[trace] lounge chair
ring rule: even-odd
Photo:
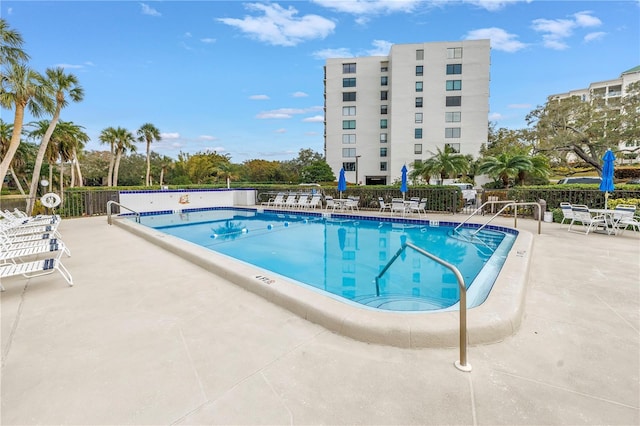
[[[333,197],[327,196],[326,198],[325,196],[326,206],[326,210],[330,210],[328,209],[335,210],[337,206],[337,205],[334,200]]]
[[[296,203],[293,206],[293,207],[301,209],[305,209],[308,203],[309,197],[309,195],[305,194],[301,194],[298,199]]]
[[[284,201],[284,193],[278,193],[275,197],[270,199],[266,202],[262,202],[261,205],[269,206],[271,207],[281,205]]]
[[[297,202],[296,199],[297,199],[297,195],[295,194],[289,194],[286,199],[282,205],[282,207],[289,208],[294,208]]]
[[[571,222],[573,218],[573,213],[571,204],[567,202],[561,202],[560,205],[561,210],[563,214],[563,218],[560,224],[562,224],[561,225],[565,223],[565,221]]]
[[[593,216],[586,205],[573,205],[572,208],[573,217],[568,229],[568,231],[572,231],[573,224],[579,223],[582,225],[582,229],[586,236],[592,229],[602,228],[609,233],[608,225],[604,215],[599,215]],[[575,230],[572,232],[580,232]]]
[[[350,208],[352,210],[359,210],[359,203],[360,197],[358,196],[349,196],[347,202],[345,206],[346,208]]]
[[[319,194],[314,194],[311,198],[311,200],[307,203],[306,208],[310,209],[314,209],[318,208],[321,204],[321,195]]]
[[[0,279],[21,275],[28,278],[49,274],[57,270],[67,282],[69,286],[73,286],[73,280],[71,275],[61,262],[59,258],[48,258],[39,260],[23,262],[8,263],[0,265]],[[0,291],[5,291],[4,287],[0,284]]]
[[[426,197],[421,200],[413,202],[413,200],[409,206],[409,208],[410,212],[418,214],[418,217],[421,218],[423,213],[426,217]]]
[[[640,217],[636,216],[635,215],[637,209],[635,205],[627,204],[620,204],[615,207],[613,215],[614,224],[616,229],[616,234],[619,230],[621,234],[630,227],[635,230],[640,231]]]

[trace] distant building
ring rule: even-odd
[[[327,59],[325,66],[325,150],[326,160],[337,176],[341,167],[345,168],[347,181],[366,185],[391,184],[400,179],[402,166],[412,169],[415,162],[423,161],[448,146],[463,154],[478,156],[481,145],[487,142],[488,133],[490,48],[489,40],[423,43],[393,45],[388,56]]]
[[[640,65],[633,68],[622,73],[619,78],[615,79],[591,83],[588,88],[574,90],[564,93],[551,95],[548,99],[555,100],[560,100],[576,96],[580,98],[583,102],[589,102],[596,105],[606,105],[610,107],[614,107],[621,104],[621,99],[627,95],[627,88],[632,83],[640,81]],[[622,141],[619,147],[622,151],[626,148],[632,150],[638,147],[640,141],[636,141],[636,144],[631,146],[626,145]]]

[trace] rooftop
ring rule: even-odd
[[[6,291],[1,294],[2,368],[1,424],[640,424],[640,236],[630,231],[618,236],[567,233],[567,225],[543,223],[541,235],[535,234],[537,222],[519,219],[517,228],[533,232],[533,246],[524,314],[519,330],[499,343],[469,346],[467,359],[474,369],[468,374],[452,366],[458,358],[458,348],[408,349],[360,342],[334,333],[273,304],[121,228],[107,225],[105,216],[64,220],[59,229],[73,256],[62,260],[75,278],[71,289],[58,274],[30,279],[19,277],[2,280]],[[514,219],[500,218],[497,223],[511,227]],[[432,217],[452,221],[452,215]]]

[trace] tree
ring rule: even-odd
[[[150,147],[152,142],[161,140],[160,132],[153,124],[149,123],[145,123],[137,130],[138,140],[142,142],[146,142],[146,171],[145,186],[151,186],[150,171],[151,167],[150,158]]]
[[[336,178],[331,168],[324,159],[320,159],[312,162],[308,165],[303,167],[301,171],[301,180],[304,182],[314,183],[319,182],[332,182],[336,180]]]
[[[29,111],[33,117],[39,117],[44,111],[52,109],[51,99],[48,95],[46,87],[42,83],[43,79],[41,75],[24,64],[10,63],[7,73],[2,72],[0,94],[0,105],[7,109],[14,109],[13,131],[9,145],[0,164],[0,191],[11,163],[20,143],[25,110]]]
[[[14,64],[19,63],[26,62],[29,58],[28,54],[21,48],[24,42],[20,33],[9,28],[7,21],[4,19],[0,18],[0,65]]]
[[[61,110],[67,106],[70,100],[74,102],[81,102],[84,96],[84,92],[75,75],[66,73],[63,67],[50,68],[45,71],[45,78],[40,80],[45,88],[47,94],[51,94],[53,97],[52,103],[56,103],[53,112],[53,116],[45,133],[42,138],[34,167],[27,206],[27,214],[31,214],[35,203],[35,196],[40,178],[40,173],[44,157],[47,150],[47,146],[60,117]]]
[[[410,178],[415,179],[419,177],[423,178],[428,182],[432,175],[438,175],[442,181],[448,177],[466,173],[470,167],[468,158],[462,154],[458,153],[449,146],[445,146],[444,150],[437,149],[437,153],[422,163],[417,163],[414,168],[410,173]]]
[[[116,150],[117,135],[115,127],[107,127],[100,132],[99,139],[102,144],[108,144],[110,147],[110,158],[107,175],[107,186],[109,187],[113,186],[113,173],[115,162],[116,154],[115,150]]]
[[[531,161],[528,156],[520,154],[515,154],[503,153],[496,156],[488,156],[483,158],[478,168],[478,173],[487,174],[495,179],[500,179],[506,189],[509,187],[509,179],[517,177],[522,171],[527,172],[532,170],[533,166]]]
[[[122,157],[127,151],[134,152],[136,151],[135,143],[135,139],[132,133],[125,129],[120,127],[115,129],[115,151],[116,155],[115,162],[113,168],[113,186],[118,186],[118,174],[120,163]]]

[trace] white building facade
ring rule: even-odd
[[[416,162],[424,161],[449,146],[458,152],[477,157],[482,144],[487,142],[488,130],[490,63],[490,40],[474,40],[393,45],[388,56],[327,59],[325,66],[325,157],[336,176],[344,166],[347,181],[367,185],[389,185],[400,180],[402,165],[411,170]]]

